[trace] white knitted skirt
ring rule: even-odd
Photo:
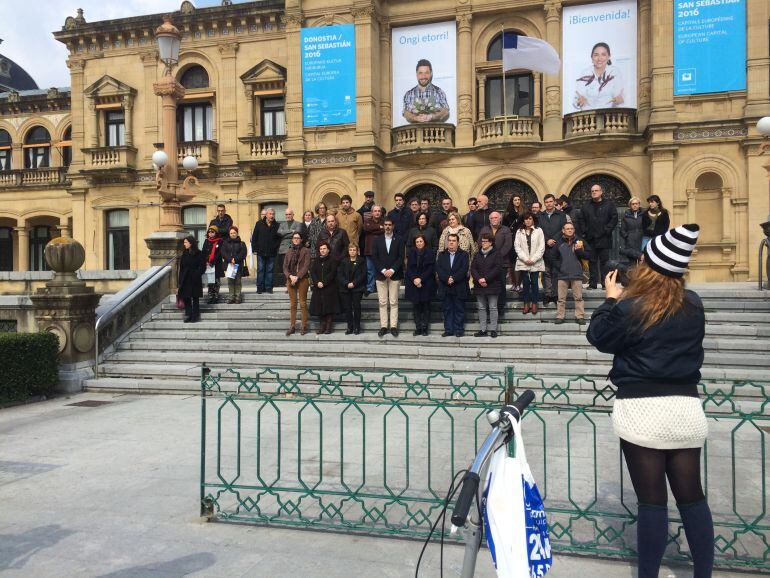
[[[655,449],[677,449],[702,447],[708,434],[708,424],[699,398],[684,396],[663,396],[657,397],[615,399],[612,414],[613,429],[620,438],[640,446]]]

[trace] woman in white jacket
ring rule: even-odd
[[[541,229],[535,225],[535,217],[530,211],[522,216],[520,229],[516,232],[514,244],[517,256],[515,270],[522,272],[524,304],[522,314],[530,313],[536,314],[538,310],[537,304],[539,299],[539,274],[545,270],[543,257],[545,250],[545,244],[544,235]]]

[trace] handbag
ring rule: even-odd
[[[184,299],[182,296],[178,295],[176,297],[176,307],[179,309],[184,309],[185,307]]]
[[[208,265],[204,274],[203,277],[204,284],[216,284],[216,271],[214,266]]]
[[[249,275],[249,270],[247,265],[245,264],[244,264],[242,273],[242,277],[248,277]]]
[[[513,428],[515,439],[515,457],[508,457],[506,445],[499,447],[491,459],[482,506],[487,540],[499,578],[519,578],[526,576],[537,578],[544,576],[552,564],[552,557],[547,520],[543,502],[526,459],[520,423],[513,420]]]

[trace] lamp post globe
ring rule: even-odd
[[[166,152],[162,150],[156,150],[152,156],[152,160],[155,165],[160,168],[164,167],[168,162],[168,156]]]
[[[756,126],[759,133],[764,137],[770,136],[770,116],[766,116],[759,119]]]
[[[166,65],[166,75],[171,75],[171,68],[178,63],[181,38],[180,32],[171,22],[169,16],[164,16],[164,22],[156,30],[155,35],[158,43],[159,55],[160,60]]]
[[[182,164],[183,168],[189,171],[195,171],[198,167],[198,162],[197,158],[191,155],[183,157]]]

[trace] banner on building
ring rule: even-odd
[[[456,21],[452,21],[397,28],[392,29],[392,126],[396,127],[405,125],[434,122],[456,124],[457,91],[456,62]]]
[[[637,0],[619,0],[594,4],[564,7],[562,23],[563,31],[563,51],[562,105],[564,114],[596,109],[619,108],[637,108]]]
[[[302,64],[303,118],[303,126],[315,126],[356,123],[355,29],[353,24],[303,28],[301,34]]]
[[[746,89],[746,0],[690,0],[674,2],[674,95],[712,93]]]

